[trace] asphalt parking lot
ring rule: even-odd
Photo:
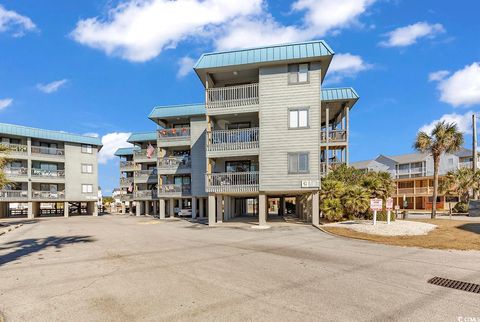
[[[445,251],[388,246],[330,236],[308,225],[279,225],[267,230],[254,230],[247,226],[209,227],[180,220],[161,221],[145,217],[104,216],[94,217],[50,218],[30,222],[0,237],[0,311],[6,321],[287,321],[309,321],[328,320],[351,321],[417,320],[430,321],[457,321],[461,318],[480,318],[480,295],[427,284],[427,279],[437,276],[480,284],[480,252]]]

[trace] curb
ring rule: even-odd
[[[0,232],[0,236],[8,232],[18,228],[24,225],[21,223],[16,225],[10,226],[7,228],[1,231]],[[2,321],[1,318],[0,321]]]

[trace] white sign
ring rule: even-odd
[[[382,199],[374,198],[372,199],[370,199],[370,209],[374,211],[381,211],[383,207],[383,201]]]
[[[386,209],[388,210],[392,210],[393,208],[393,198],[389,197],[388,199],[387,197],[386,204]]]
[[[301,183],[301,187],[304,188],[319,188],[319,180],[302,180]]]

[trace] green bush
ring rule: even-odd
[[[387,221],[387,211],[377,211],[377,221]],[[369,211],[367,214],[366,219],[373,220],[373,211]],[[390,219],[391,221],[395,221],[395,211],[391,211],[390,215]]]
[[[340,200],[338,199],[326,199],[321,202],[320,208],[323,214],[327,220],[334,221],[338,221],[342,219],[343,217],[343,208]]]
[[[458,213],[468,213],[468,204],[464,202],[459,202],[454,206],[453,211],[453,212]]]

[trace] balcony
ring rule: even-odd
[[[259,99],[259,84],[257,83],[243,85],[213,88],[206,89],[206,105],[207,113],[211,115],[217,114],[234,113],[239,113],[254,112],[258,111]]]
[[[10,156],[26,156],[28,153],[28,146],[26,145],[18,144],[4,143],[0,143],[0,145],[7,148],[8,150],[7,154]]]
[[[135,182],[138,183],[156,183],[158,180],[157,170],[155,169],[151,169],[149,170],[139,170],[134,172]]]
[[[32,168],[31,173],[33,177],[46,178],[50,178],[55,179],[59,178],[63,179],[65,176],[65,170],[49,170],[37,169],[33,169]]]
[[[12,178],[19,178],[28,177],[28,168],[22,167],[7,167],[3,169],[7,177]]]
[[[345,130],[332,130],[328,131],[328,142],[331,143],[346,143],[347,135],[347,131]],[[327,131],[321,131],[321,143],[326,143],[327,141]]]
[[[224,154],[224,151],[238,151],[242,155],[247,155],[258,154],[259,144],[259,128],[247,128],[245,129],[221,130],[215,130],[208,134],[207,147],[207,152],[217,152]]]
[[[132,177],[121,177],[120,180],[120,187],[123,188],[127,188],[132,186],[134,181],[134,178]]]
[[[473,161],[469,161],[465,162],[460,162],[459,164],[459,168],[465,168],[472,169],[473,167]]]
[[[132,201],[133,199],[133,194],[123,194],[120,196],[120,200],[123,201]]]
[[[171,156],[169,157],[159,158],[158,163],[158,173],[163,174],[188,173],[191,171],[191,160],[190,156]]]
[[[141,200],[148,200],[157,199],[158,197],[157,191],[155,190],[139,190],[134,192],[134,199]]]
[[[64,157],[65,151],[64,149],[55,148],[49,147],[35,146],[31,146],[31,151],[32,155],[38,155],[50,157]]]
[[[24,190],[0,190],[0,200],[27,200],[28,198],[28,191]]]
[[[135,162],[156,162],[157,153],[157,149],[155,149],[153,153],[150,155],[148,155],[147,150],[148,149],[141,149],[139,150],[134,150],[134,158]]]
[[[46,191],[36,190],[32,190],[32,199],[52,200],[57,200],[64,199],[65,197],[65,191]]]
[[[133,161],[120,161],[120,171],[125,172],[138,170],[139,169],[139,165],[138,165]]]
[[[425,170],[421,167],[414,167],[416,168],[398,169],[396,171],[396,178],[404,178],[421,177],[426,175],[426,174]]]
[[[213,192],[217,193],[226,192],[255,192],[259,191],[259,172],[255,171],[250,172],[234,172],[218,173],[206,174],[206,188],[207,192]]]
[[[185,145],[186,146],[190,146],[190,141],[191,131],[190,127],[184,127],[180,128],[166,128],[158,130],[158,145],[162,147],[177,146]]]
[[[183,184],[164,184],[166,185],[161,185],[159,188],[159,192],[160,196],[187,196],[191,195],[191,185]]]
[[[416,188],[411,187],[409,188],[398,188],[395,192],[395,193],[397,196],[409,195],[429,195],[433,194],[433,187],[414,187]]]
[[[325,176],[329,172],[340,166],[345,164],[345,162],[337,161],[332,161],[328,162],[328,164],[325,162],[321,162],[320,165],[320,172],[322,176]]]

